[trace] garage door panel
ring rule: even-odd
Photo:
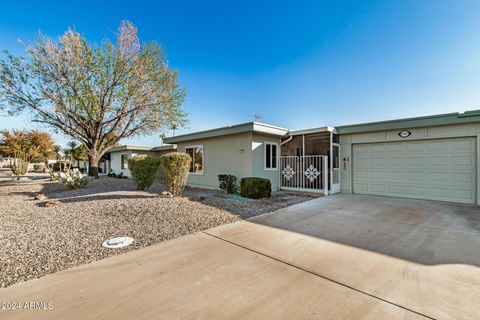
[[[472,198],[474,195],[472,191],[467,189],[452,189],[451,191],[453,196],[457,198],[468,200]]]
[[[428,170],[422,174],[426,183],[431,185],[434,184],[434,185],[440,182],[443,183],[447,183],[449,180],[449,173],[444,171],[434,171]]]
[[[435,186],[428,186],[430,187],[425,190],[425,194],[430,196],[437,197],[445,197],[449,196],[449,191],[447,187]]]
[[[357,168],[364,168],[368,167],[368,158],[355,158],[353,161],[353,165]]]
[[[370,185],[370,191],[375,194],[384,193],[386,191],[386,187],[385,184],[375,184],[375,183]]]
[[[475,151],[476,149],[476,143],[474,139],[470,139],[472,140],[465,140],[456,142],[458,143],[449,144],[449,151],[459,153],[471,153]]]
[[[453,138],[451,139],[443,139],[361,144],[354,144],[352,149],[353,177],[353,192],[358,193],[427,199],[469,203],[475,203],[476,193],[476,138]]]
[[[357,182],[367,181],[368,179],[368,171],[358,171],[360,172],[355,172],[354,176],[353,176]]]
[[[382,166],[382,168],[385,164],[385,158],[383,157],[373,157],[369,159],[368,166],[373,169],[378,168],[380,166]]]
[[[447,156],[434,155],[432,156],[428,156],[426,160],[426,165],[431,166],[440,166],[444,167],[448,165],[449,160]]]
[[[368,145],[364,144],[360,144],[356,146],[356,151],[357,157],[359,157],[363,154],[368,154]]]
[[[453,182],[461,183],[465,183],[469,185],[470,185],[475,182],[473,181],[475,180],[473,175],[469,172],[453,172],[449,174],[450,180]]]
[[[444,140],[433,140],[427,142],[427,151],[430,153],[447,153],[448,151],[448,141]]]
[[[467,166],[473,168],[475,164],[475,161],[473,156],[471,155],[459,155],[457,156],[452,156],[451,159],[451,164],[455,166],[463,166],[461,167]]]
[[[388,194],[405,194],[405,185],[403,184],[394,184],[390,183],[386,186],[385,190],[386,190]]]
[[[401,166],[404,164],[405,160],[402,156],[397,156],[393,157],[389,156],[387,158],[387,163],[386,161],[387,167],[391,167],[396,168]]]
[[[368,178],[372,180],[381,180],[381,181],[385,180],[385,171],[376,171],[372,170],[368,172]]]
[[[402,154],[404,151],[404,146],[400,144],[387,144],[386,151],[387,149],[388,154]]]
[[[406,171],[402,173],[406,178],[406,181],[404,182],[415,182],[415,184],[420,184],[426,181],[427,177],[427,175],[425,171],[421,170],[406,170]]]
[[[413,166],[424,167],[425,165],[425,157],[419,156],[407,156],[406,159],[406,165],[409,166]]]
[[[355,183],[354,185],[354,189],[359,193],[368,193],[370,192],[369,188],[369,184],[365,183]]]
[[[419,186],[406,186],[406,194],[409,196],[421,194],[424,194],[425,192],[425,187]]]
[[[404,171],[402,169],[401,171],[397,170],[387,170],[386,173],[386,177],[388,181],[404,181],[405,177]]]
[[[369,154],[376,153],[384,154],[385,150],[385,144],[370,144],[368,147],[368,152]]]

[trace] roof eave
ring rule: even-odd
[[[210,138],[234,134],[249,132],[254,132],[268,134],[272,135],[283,136],[288,133],[288,129],[283,128],[265,124],[257,122],[251,122],[230,126],[217,128],[209,130],[201,131],[188,134],[164,138],[164,142],[172,144],[183,142]]]
[[[367,123],[351,125],[339,126],[336,127],[338,134],[344,134],[368,132],[403,129],[425,127],[461,124],[480,122],[480,110],[474,110],[461,113],[452,113],[421,117],[401,119],[385,121]]]

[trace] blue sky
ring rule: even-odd
[[[181,84],[189,91],[184,107],[191,117],[189,127],[179,133],[250,121],[255,113],[263,115],[260,121],[293,129],[354,123],[468,110],[480,108],[480,1],[443,0],[439,1],[296,1],[292,2],[270,1],[238,1],[229,3],[225,1],[151,1],[98,1],[57,2],[11,1],[0,9],[0,48],[19,54],[24,50],[15,40],[31,43],[39,32],[56,37],[72,25],[92,42],[112,36],[120,20],[127,19],[136,24],[142,40],[158,40],[166,49],[170,64],[179,71]],[[0,117],[0,128],[32,127],[26,115],[13,118]],[[158,145],[158,136],[146,136],[123,142],[131,144]],[[65,139],[61,136],[55,136],[60,143]]]

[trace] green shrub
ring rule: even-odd
[[[131,173],[133,179],[137,186],[137,190],[145,190],[149,188],[153,183],[160,164],[160,160],[158,157],[147,155],[137,155],[128,159],[128,166]],[[120,174],[118,177],[121,178]]]
[[[34,164],[33,167],[34,171],[37,172],[44,171],[45,169],[45,165],[41,164]]]
[[[53,166],[53,171],[57,172],[60,171],[65,171],[66,166],[65,163],[61,162],[55,162],[54,164],[53,162],[52,168]]]
[[[257,177],[247,177],[241,179],[240,188],[240,192],[241,196],[250,198],[254,199],[267,198],[271,198],[271,183],[269,179]]]
[[[227,174],[221,174],[219,175],[218,176],[219,184],[219,188],[224,191],[228,193],[235,193],[237,189],[237,180],[236,176]]]
[[[191,157],[189,154],[180,152],[172,152],[161,156],[161,162],[164,169],[165,178],[169,188],[169,192],[174,196],[179,196],[183,191],[185,187],[187,180],[189,171],[191,164]]]

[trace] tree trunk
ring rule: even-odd
[[[94,150],[89,156],[89,166],[88,175],[92,177],[98,178],[98,164],[100,160],[101,156],[99,156]]]

